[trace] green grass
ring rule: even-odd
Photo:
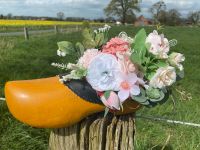
[[[28,41],[24,41],[22,37],[6,38],[0,39],[0,51],[0,97],[4,96],[3,91],[3,87],[6,81],[11,80],[29,79],[53,76],[62,72],[61,71],[50,66],[51,63],[60,60],[56,55],[56,50],[57,48],[56,41],[67,40],[74,42],[82,40],[79,32],[67,35],[64,34],[60,35],[54,35],[37,37],[33,37]],[[182,88],[192,95],[193,99],[189,101],[184,101],[180,99],[178,95],[176,95],[176,109],[174,110],[172,100],[170,100],[165,104],[159,107],[156,107],[152,109],[143,108],[137,113],[140,114],[150,116],[155,116],[172,119],[185,121],[189,122],[200,123],[200,118],[199,120],[200,113],[199,109],[200,103],[200,91],[199,93],[200,85],[200,68],[199,70],[200,62],[200,28],[196,27],[191,28],[187,27],[166,27],[163,31],[169,39],[178,39],[178,45],[171,50],[184,53],[186,57],[185,65],[185,78],[175,86],[178,88]],[[137,150],[144,150],[151,149],[160,150],[163,146],[167,150],[175,149],[182,150],[196,150],[200,149],[200,129],[198,128],[181,125],[168,124],[163,122],[157,122],[140,119],[136,120],[137,131],[135,145]],[[35,129],[18,122],[10,115],[4,102],[0,102],[0,150],[43,150],[47,149],[48,143],[49,130],[43,129]],[[134,28],[129,26],[127,27],[114,27],[111,31],[111,36],[115,36],[122,31],[126,31],[130,36],[134,36],[135,34],[140,28]],[[63,62],[73,62],[75,58],[69,57]],[[154,28],[146,28],[148,33]],[[168,141],[166,139],[170,137]]]

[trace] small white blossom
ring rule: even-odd
[[[67,65],[62,63],[63,64],[57,63],[52,63],[51,65],[58,68],[65,70],[69,70],[68,69]]]

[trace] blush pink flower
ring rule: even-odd
[[[163,36],[165,35],[159,35],[157,31],[155,30],[151,33],[150,33],[146,39],[146,43],[149,43],[150,45],[150,47],[149,52],[155,55],[159,58],[161,59],[165,59],[168,58],[168,53],[170,48],[168,39]]]
[[[82,66],[87,69],[91,62],[94,58],[96,56],[99,54],[99,50],[97,49],[89,49],[87,50],[86,50],[81,58],[79,59],[78,64]]]
[[[123,39],[116,37],[114,38],[113,38],[108,42],[107,43],[103,48],[102,52],[104,53],[108,53],[111,54],[116,55],[117,51],[118,52],[122,53],[125,52],[129,50],[129,44],[128,42],[123,40]]]
[[[125,54],[123,55],[120,54],[120,55],[117,54],[119,65],[120,63],[121,71],[125,74],[132,73],[136,73],[138,71],[136,65],[132,63],[130,59],[129,60],[129,56]]]
[[[111,109],[112,110],[120,110],[120,101],[116,93],[112,91],[110,94],[109,98],[107,99],[103,96],[101,96],[101,99],[105,106]]]
[[[120,91],[118,92],[118,96],[120,100],[122,103],[126,100],[132,95],[134,95],[135,96],[140,94],[140,90],[138,82],[138,78],[136,74],[132,73],[130,74],[129,74],[125,76],[123,81],[121,83],[120,87]]]

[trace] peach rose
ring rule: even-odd
[[[103,53],[107,53],[111,54],[116,55],[117,51],[118,52],[122,53],[128,51],[129,49],[129,44],[128,42],[123,40],[123,39],[116,37],[114,38],[113,38],[108,42],[107,43],[103,48],[102,51]]]

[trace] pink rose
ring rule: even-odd
[[[104,53],[108,53],[111,54],[116,55],[117,51],[118,52],[122,53],[125,52],[129,50],[129,44],[128,42],[123,40],[123,39],[116,37],[114,38],[113,38],[108,42],[107,43],[103,48],[102,52]]]
[[[97,49],[89,49],[85,51],[83,56],[79,59],[78,64],[79,64],[85,68],[87,69],[94,57],[98,55],[99,54],[99,50]]]

